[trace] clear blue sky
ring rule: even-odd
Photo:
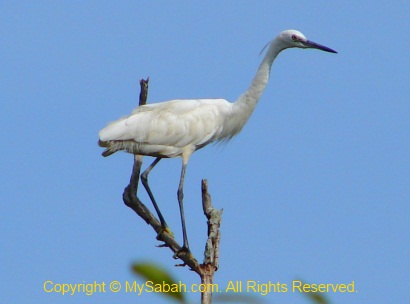
[[[296,28],[311,39],[337,50],[338,55],[310,50],[293,49],[280,54],[272,69],[271,80],[253,115],[241,134],[226,146],[209,146],[192,156],[186,178],[185,197],[188,231],[193,252],[201,260],[207,230],[200,202],[200,180],[207,177],[214,205],[224,209],[219,270],[214,281],[224,287],[231,280],[290,283],[297,278],[313,283],[354,283],[358,293],[328,293],[332,303],[407,303],[410,260],[410,129],[409,22],[410,4],[404,1],[256,1],[209,1],[199,4],[188,1],[54,1],[0,1],[0,33],[1,187],[1,292],[4,303],[165,303],[163,298],[154,294],[101,293],[70,296],[44,292],[43,283],[48,280],[59,283],[105,282],[135,280],[128,267],[134,261],[147,260],[160,263],[186,284],[198,283],[197,275],[185,269],[177,268],[169,250],[156,248],[154,231],[122,203],[122,193],[129,180],[133,157],[122,152],[104,159],[97,144],[98,132],[108,122],[131,112],[138,102],[139,79],[150,76],[149,103],[178,98],[222,97],[233,101],[247,88],[260,62],[259,50],[283,29]],[[151,184],[160,206],[178,240],[182,240],[176,194],[180,169],[180,159],[162,161],[151,175]],[[289,292],[256,297],[269,303],[308,303],[300,294]],[[192,302],[198,302],[199,294],[188,294]],[[140,198],[150,206],[145,192]]]

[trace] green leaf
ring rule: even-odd
[[[175,280],[165,269],[161,267],[156,264],[148,262],[140,262],[132,264],[132,271],[139,276],[145,279],[145,284],[150,284],[156,293],[173,298],[175,300],[181,303],[185,303],[185,295],[181,292],[180,283]]]
[[[304,293],[305,296],[309,298],[313,303],[320,304],[328,304],[330,303],[326,300],[325,296],[319,293]]]

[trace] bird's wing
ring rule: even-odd
[[[135,109],[130,116],[122,118],[111,123],[99,133],[100,140],[104,141],[133,140],[140,143],[155,145],[165,145],[178,147],[182,147],[190,144],[199,145],[207,143],[217,138],[222,131],[225,117],[229,111],[232,104],[222,99],[198,99],[194,100],[173,100],[165,102],[141,106]]]

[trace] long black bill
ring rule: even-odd
[[[322,45],[309,40],[308,39],[305,43],[307,46],[313,48],[328,52],[333,53],[337,53],[336,51],[332,49]]]

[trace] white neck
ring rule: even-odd
[[[242,128],[250,117],[266,86],[267,85],[272,64],[277,55],[285,48],[281,41],[278,38],[271,42],[266,54],[262,61],[256,74],[250,86],[246,92],[239,97],[237,101],[233,105],[231,114],[227,121],[224,129],[227,133],[222,134],[222,138],[230,138],[237,134]],[[230,133],[228,135],[228,129]]]
[[[253,80],[250,86],[246,92],[240,96],[236,102],[236,104],[242,105],[246,104],[253,111],[263,92],[268,82],[271,68],[273,62],[277,56],[284,48],[279,40],[275,39],[274,41],[270,43],[269,47],[266,54],[263,59]]]

